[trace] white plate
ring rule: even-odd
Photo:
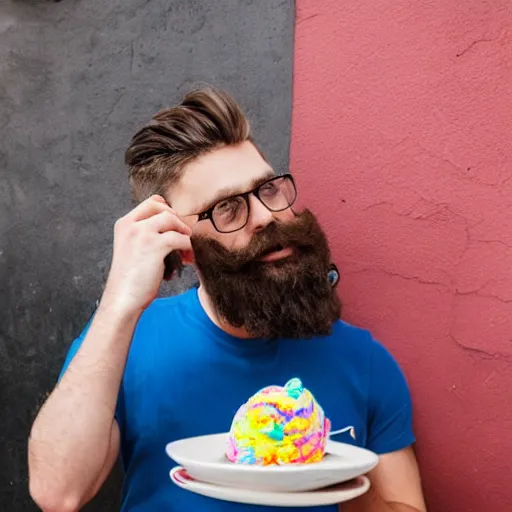
[[[361,476],[353,480],[316,491],[291,493],[287,492],[271,492],[225,487],[198,481],[190,477],[184,468],[177,466],[171,470],[170,475],[172,481],[181,488],[205,496],[226,501],[267,506],[294,507],[306,507],[338,504],[358,497],[366,492],[370,488],[370,483],[367,477]]]
[[[328,441],[326,447],[326,454],[320,462],[308,464],[257,466],[231,463],[225,456],[228,434],[225,433],[184,439],[170,443],[166,446],[166,453],[178,464],[184,467],[189,475],[196,480],[222,486],[271,492],[300,492],[318,489],[350,480],[366,473],[378,464],[378,456],[370,451],[344,443]]]

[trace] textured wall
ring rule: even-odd
[[[52,388],[71,339],[82,329],[101,293],[104,276],[109,264],[113,221],[131,207],[122,154],[134,130],[157,110],[179,99],[198,80],[225,87],[240,99],[254,122],[254,132],[276,167],[287,166],[290,122],[293,30],[293,2],[273,0],[116,0],[0,1],[0,472],[0,510],[12,512],[31,510],[26,481],[26,442],[32,418],[46,393]],[[90,510],[115,510],[117,483],[116,477]],[[188,278],[166,291],[176,292],[191,282]]]
[[[431,512],[509,512],[512,508],[509,455],[512,451],[512,409],[509,402],[512,383],[512,141],[510,131],[512,108],[512,5],[509,0],[430,1],[386,0],[297,0],[294,94],[291,163],[303,192],[302,199],[311,203],[327,226],[343,274],[341,286],[348,320],[370,328],[395,354],[408,374],[415,402],[418,449]]]

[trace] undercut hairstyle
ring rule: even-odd
[[[179,180],[187,163],[204,154],[221,147],[239,144],[246,141],[252,141],[249,123],[240,105],[229,94],[209,86],[192,91],[176,106],[163,110],[156,114],[150,122],[135,134],[125,154],[125,162],[128,166],[131,190],[135,202],[140,202],[155,194],[164,195],[167,188]]]

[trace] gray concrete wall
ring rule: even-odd
[[[1,0],[0,11],[0,510],[12,512],[34,510],[27,491],[26,441],[35,412],[53,386],[68,347],[94,310],[109,265],[113,222],[131,207],[123,154],[133,132],[157,110],[176,101],[195,84],[205,81],[228,89],[242,102],[253,122],[255,134],[275,167],[287,167],[291,105],[292,59],[294,9],[292,0],[41,0]],[[116,510],[120,474],[116,474],[89,510]],[[163,291],[174,294],[191,284],[191,274]]]

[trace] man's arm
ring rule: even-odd
[[[100,307],[80,348],[60,381],[41,409],[33,425],[29,441],[29,479],[31,496],[45,512],[77,510],[95,494],[109,473],[119,453],[119,429],[114,419],[117,396],[131,339],[138,317],[122,316],[109,309]]]
[[[106,459],[97,479],[91,488],[88,494],[85,495],[80,506],[87,503],[94,498],[109,475],[119,455],[120,449],[120,431],[117,423],[114,419],[110,439],[110,443]]]
[[[114,418],[119,390],[133,333],[141,314],[157,295],[164,271],[164,259],[172,250],[191,251],[190,230],[176,215],[161,197],[155,196],[145,201],[116,223],[112,265],[101,302],[85,338],[61,379],[41,409],[33,424],[29,440],[28,452],[30,493],[36,503],[46,512],[75,512],[95,495],[108,475],[119,453],[120,439],[119,428]]]
[[[426,512],[426,507],[423,495],[419,471],[415,455],[412,446],[398,451],[381,455],[379,463],[374,470],[370,472],[368,476],[371,482],[371,488],[367,493],[356,499],[346,503],[342,508],[340,504],[340,511],[347,512]]]

